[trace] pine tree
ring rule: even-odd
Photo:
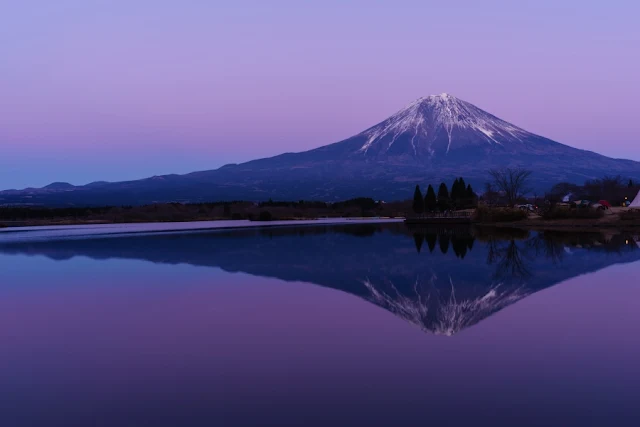
[[[628,185],[629,188],[632,188],[634,185],[633,181],[634,180],[630,179]]]
[[[413,206],[413,210],[415,214],[421,215],[424,211],[424,202],[421,191],[419,185],[416,185],[414,193]]]
[[[458,181],[458,199],[461,200],[457,203],[459,207],[464,208],[470,203],[467,196],[467,185],[464,181],[464,178],[460,177]]]
[[[463,178],[459,178],[459,192],[458,197],[461,199],[465,199],[466,197],[466,188],[467,186]]]
[[[425,196],[424,203],[425,210],[426,212],[430,212],[434,211],[437,207],[437,198],[434,190],[432,186],[433,185],[429,185]]]
[[[477,199],[478,197],[472,188],[471,184],[469,184],[466,189],[466,197],[468,201],[469,206],[472,207],[477,207]]]
[[[463,178],[456,178],[451,188],[451,192],[450,197],[453,206],[457,208],[461,207],[465,204],[466,194],[466,185]]]
[[[469,199],[473,199],[477,196],[476,195],[472,188],[471,184],[468,184],[467,188],[466,189],[466,197]]]
[[[459,181],[456,177],[456,179],[453,183],[451,189],[450,198],[455,204],[459,196]]]
[[[449,207],[450,202],[449,197],[449,192],[447,187],[445,183],[441,183],[439,187],[437,201],[438,206],[441,211],[447,210]]]

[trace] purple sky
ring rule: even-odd
[[[564,143],[613,156],[640,160],[640,123],[636,101],[640,98],[640,28],[637,24],[640,6],[633,1],[538,1],[527,4],[510,1],[349,1],[327,0],[312,3],[295,0],[250,1],[230,0],[180,2],[157,0],[35,0],[1,2],[0,16],[0,188],[41,186],[57,180],[81,184],[96,180],[118,180],[215,168],[221,165],[289,151],[301,151],[347,138],[378,122],[420,96],[448,92],[528,130]]]

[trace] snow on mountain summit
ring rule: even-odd
[[[435,143],[440,139],[445,139],[445,154],[456,147],[457,139],[466,141],[467,146],[470,142],[474,145],[484,143],[501,145],[510,142],[521,141],[532,134],[520,128],[502,120],[467,102],[446,93],[419,98],[384,121],[368,129],[359,135],[367,138],[359,151],[366,154],[375,146],[382,144],[376,151],[389,151],[398,140],[405,139],[409,141],[409,145],[414,155],[418,155],[420,151],[424,150],[431,155],[435,154],[437,148]]]

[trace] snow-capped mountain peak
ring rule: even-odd
[[[426,154],[432,156],[442,151],[447,154],[453,149],[471,145],[501,145],[512,142],[521,142],[525,138],[532,135],[526,131],[500,119],[467,102],[446,93],[419,98],[384,121],[358,135],[366,138],[358,152],[366,154],[375,147],[377,153],[390,151],[397,141],[409,142],[405,146],[416,156]]]

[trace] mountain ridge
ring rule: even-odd
[[[130,181],[103,183],[94,185],[18,190],[0,192],[0,204],[15,203],[54,205],[141,204],[161,202],[194,202],[234,200],[261,200],[272,199],[287,200],[310,199],[330,201],[363,196],[383,200],[410,198],[415,185],[449,183],[461,175],[476,188],[481,188],[488,179],[488,169],[499,167],[522,167],[533,170],[533,186],[541,193],[560,181],[582,184],[586,180],[611,175],[621,175],[634,179],[640,178],[640,161],[610,158],[591,151],[575,148],[527,131],[452,95],[444,93],[416,99],[384,120],[347,139],[302,152],[286,153],[237,164],[227,164],[217,169],[193,172],[182,175],[170,174]]]

